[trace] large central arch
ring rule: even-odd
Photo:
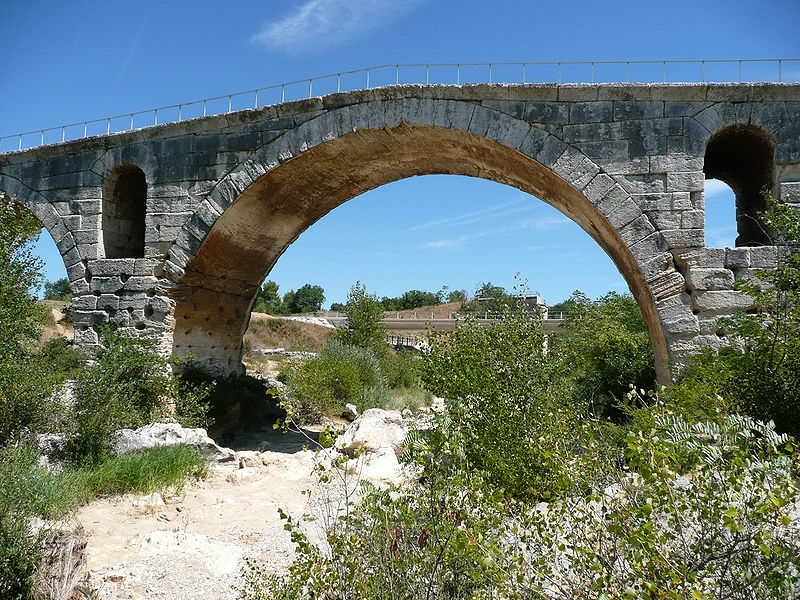
[[[282,253],[303,231],[334,208],[368,190],[407,177],[431,174],[450,174],[477,177],[513,186],[546,201],[581,226],[608,254],[626,280],[649,327],[660,377],[667,378],[667,345],[652,293],[628,245],[607,217],[608,210],[602,211],[570,182],[529,155],[546,151],[548,134],[526,124],[514,144],[508,144],[462,129],[408,123],[401,120],[396,126],[360,129],[329,139],[275,159],[278,149],[265,147],[253,155],[209,196],[197,219],[188,225],[199,244],[193,253],[175,245],[167,260],[184,262],[183,268],[174,269],[176,284],[171,294],[176,301],[172,342],[175,353],[191,353],[221,373],[235,373],[241,370],[242,337],[247,327],[250,309],[258,288]],[[570,149],[565,152],[563,142],[553,161],[562,161],[568,154],[572,170],[585,172],[586,158]],[[236,182],[243,191],[232,195]],[[330,241],[335,255],[335,240]]]

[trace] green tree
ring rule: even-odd
[[[43,296],[45,300],[58,300],[67,301],[71,300],[72,296],[69,280],[66,278],[62,278],[51,282],[50,280],[44,283]]]
[[[560,376],[547,357],[540,319],[524,311],[506,308],[500,319],[483,326],[474,319],[468,319],[452,332],[433,332],[430,338],[431,350],[422,356],[421,376],[427,390],[448,400],[448,413],[454,422],[466,464],[485,472],[491,481],[516,496],[546,497],[565,482],[566,457],[570,451],[570,436],[577,413],[569,414],[563,409],[558,381]]]
[[[371,350],[378,355],[383,355],[387,352],[386,335],[386,329],[382,322],[384,315],[384,308],[374,295],[367,293],[365,286],[358,281],[350,289],[344,311],[347,318],[345,326],[333,332],[333,338],[345,344]]]
[[[271,314],[279,314],[281,310],[281,298],[278,292],[279,288],[278,284],[268,279],[262,286],[257,296],[253,311]]]
[[[413,289],[405,292],[400,296],[392,298],[386,297],[381,298],[380,302],[386,310],[409,310],[420,307],[436,305],[442,302],[443,296],[441,292],[436,293],[422,290]]]
[[[467,298],[467,294],[466,290],[452,290],[448,292],[447,299],[448,303],[461,302],[466,302]]]
[[[570,332],[563,336],[551,336],[553,354],[562,364],[561,370],[574,381],[574,400],[581,404],[587,403],[597,416],[608,417],[618,420],[623,419],[623,413],[617,406],[624,399],[632,384],[637,388],[652,389],[655,384],[655,371],[653,354],[646,324],[636,301],[631,295],[611,292],[595,301],[590,300],[585,294],[576,291],[565,303],[570,308],[563,325]]]
[[[31,292],[41,281],[41,261],[33,254],[32,245],[38,236],[40,225],[30,213],[0,193],[0,360],[14,360],[38,338],[42,322],[42,312]]]
[[[474,314],[487,313],[500,313],[507,309],[512,308],[514,303],[512,298],[505,289],[501,286],[494,285],[490,282],[484,282],[476,289],[474,299],[464,308],[469,312]]]
[[[39,286],[41,261],[33,254],[32,245],[40,230],[40,225],[31,214],[0,193],[0,445],[27,433],[40,431],[48,419],[53,403],[48,401],[57,384],[51,368],[43,361],[37,361],[33,351],[37,345],[44,313],[31,292]]]
[[[321,286],[309,284],[306,284],[294,291],[291,291],[284,295],[283,302],[283,308],[286,313],[291,314],[314,312],[321,310],[321,306],[325,299],[324,290]]]

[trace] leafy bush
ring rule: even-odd
[[[36,581],[36,574],[40,565],[42,550],[41,537],[31,531],[24,514],[10,510],[6,507],[0,505],[0,597],[10,600],[33,600],[32,594]]]
[[[560,361],[562,374],[573,382],[572,398],[575,403],[588,406],[596,416],[620,421],[624,416],[617,406],[623,399],[632,385],[638,389],[651,389],[655,383],[655,369],[652,348],[647,328],[637,303],[631,295],[612,292],[593,302],[581,292],[576,292],[564,303],[570,308],[564,326],[568,330],[567,334],[551,337],[553,358]]]
[[[365,287],[360,282],[356,282],[349,291],[347,303],[343,309],[347,318],[345,326],[333,332],[332,339],[348,345],[371,350],[379,357],[387,353],[386,330],[382,322],[384,315],[384,308],[374,295],[368,294]]]
[[[96,363],[87,368],[85,375],[76,385],[76,398],[74,410],[75,430],[67,445],[68,454],[77,463],[98,464],[108,457],[111,445],[111,434],[118,429],[139,427],[159,419],[173,416],[169,402],[175,403],[177,421],[192,425],[203,423],[207,408],[205,399],[211,388],[207,385],[194,385],[171,375],[168,359],[156,353],[150,340],[132,338],[113,328],[105,328],[102,333],[102,344],[96,355]]]
[[[383,491],[367,487],[362,502],[322,516],[326,529],[325,544],[313,545],[295,520],[285,517],[298,551],[287,574],[269,573],[250,563],[240,597],[244,600],[397,599],[523,598],[536,600],[717,599],[789,600],[796,598],[800,576],[800,530],[795,512],[800,499],[791,440],[775,432],[772,426],[743,417],[730,417],[721,423],[690,424],[659,406],[653,430],[629,432],[622,464],[589,447],[573,456],[576,472],[596,475],[588,480],[577,477],[546,505],[510,499],[479,472],[451,469],[446,473],[426,470],[426,477]],[[344,481],[338,474],[322,473],[327,485]]]
[[[573,598],[699,598],[795,599],[800,579],[800,529],[790,513],[800,497],[791,461],[789,439],[776,434],[772,426],[739,416],[728,417],[722,424],[700,423],[694,425],[668,414],[658,419],[656,431],[630,432],[626,454],[629,471],[617,472],[612,485],[594,489],[587,497],[566,497],[534,515],[527,543],[529,588],[548,590],[547,597],[566,600]]]
[[[779,231],[784,238],[794,244],[783,248],[787,255],[780,260],[776,268],[768,271],[754,270],[755,280],[744,279],[737,282],[737,287],[752,297],[755,305],[750,313],[739,313],[723,322],[730,344],[718,352],[704,352],[692,361],[670,394],[678,398],[697,400],[697,390],[714,389],[734,411],[741,412],[761,420],[773,420],[779,430],[800,437],[800,257],[796,245],[800,240],[800,216],[794,207],[772,203],[772,209],[762,217],[771,231]]]
[[[387,386],[394,389],[401,388],[418,388],[422,386],[420,374],[420,361],[419,356],[416,352],[403,350],[387,353],[381,357],[381,365]]]
[[[321,414],[340,411],[345,403],[357,402],[363,391],[368,388],[379,388],[385,385],[378,359],[371,350],[347,345],[337,341],[327,343],[317,356],[300,363],[292,363],[283,371],[281,376],[288,385],[294,403],[295,419],[317,419]]]
[[[41,261],[33,255],[32,246],[41,227],[31,214],[0,193],[0,444],[8,443],[12,439],[33,431],[41,430],[48,422],[51,411],[47,401],[58,383],[49,371],[42,372],[34,363],[32,352],[38,340],[44,316],[44,312],[30,293],[41,281],[40,269]]]
[[[541,321],[523,311],[507,310],[503,319],[484,326],[470,319],[450,334],[435,332],[431,338],[431,350],[422,358],[422,380],[429,391],[448,400],[447,406],[453,420],[457,422],[465,457],[469,464],[488,473],[492,481],[516,495],[547,497],[561,486],[567,474],[565,452],[570,452],[576,441],[571,434],[579,416],[564,409],[558,388],[557,375],[545,352]]]

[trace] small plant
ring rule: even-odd
[[[384,315],[384,308],[374,295],[368,294],[365,287],[360,282],[356,282],[349,291],[347,303],[343,309],[347,318],[345,326],[335,331],[333,335],[333,339],[348,345],[370,350],[378,356],[383,356],[388,350],[386,339],[386,329],[382,322]]]
[[[170,402],[175,402],[177,420],[184,418],[188,425],[202,424],[207,408],[205,399],[212,388],[211,384],[195,385],[172,376],[168,359],[156,353],[151,341],[132,338],[113,328],[105,328],[102,332],[102,344],[96,355],[96,361],[76,384],[76,400],[73,414],[75,430],[67,445],[68,456],[77,464],[98,464],[109,456],[113,431],[124,428],[136,428],[159,419],[172,417]]]
[[[300,363],[289,364],[281,375],[289,387],[298,417],[303,416],[307,419],[319,418],[324,413],[339,413],[346,402],[357,402],[364,389],[384,387],[384,381],[379,362],[371,350],[355,347],[335,341],[328,343],[317,356]]]

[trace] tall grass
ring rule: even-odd
[[[204,476],[207,470],[207,462],[197,449],[183,445],[152,448],[144,451],[126,454],[109,459],[94,467],[68,468],[61,471],[50,471],[38,465],[38,454],[35,448],[28,446],[5,448],[0,455],[0,505],[19,513],[49,519],[62,517],[75,507],[100,497],[131,493],[143,494],[184,485],[187,480]]]

